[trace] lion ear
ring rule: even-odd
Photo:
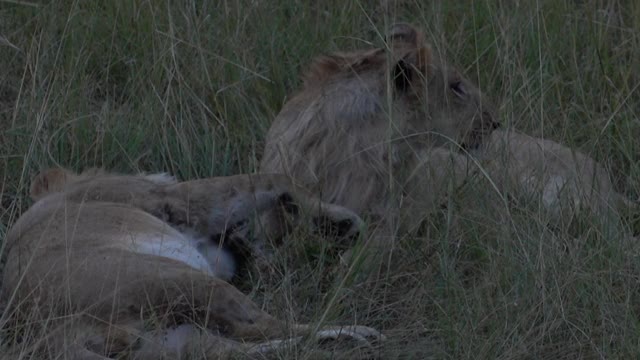
[[[325,55],[316,57],[313,61],[308,71],[304,74],[303,78],[305,86],[312,86],[322,82],[341,71],[342,65],[345,61],[343,56],[340,54],[333,54],[331,55]]]
[[[332,54],[316,57],[313,61],[309,69],[303,77],[305,86],[312,86],[322,82],[333,77],[337,74],[354,71],[357,72],[364,68],[373,61],[377,54],[382,53],[381,49],[372,49],[370,50],[363,50],[351,52],[336,52]]]
[[[407,86],[418,75],[424,77],[428,75],[427,72],[432,61],[431,49],[429,45],[426,41],[423,33],[411,25],[400,23],[392,26],[387,35],[387,42],[393,56],[396,60],[396,66],[394,70],[394,76],[397,86]]]
[[[399,23],[393,25],[390,29],[387,35],[387,42],[394,46],[403,46],[416,48],[420,45],[419,43],[422,39],[422,35],[416,28],[411,25],[403,23]]]
[[[40,172],[34,177],[31,183],[30,190],[30,196],[35,202],[50,193],[62,191],[65,185],[73,179],[77,177],[77,175],[68,170],[60,168],[51,168]]]

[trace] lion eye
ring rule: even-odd
[[[452,92],[457,95],[457,96],[462,97],[466,95],[466,90],[465,92],[464,86],[460,80],[457,80],[450,83],[449,86]]]

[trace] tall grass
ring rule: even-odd
[[[380,45],[384,31],[394,21],[410,22],[426,29],[435,50],[444,53],[498,103],[502,121],[534,135],[547,137],[584,151],[610,168],[618,190],[635,199],[640,193],[640,2],[609,0],[565,1],[549,0],[527,1],[336,1],[145,1],[139,0],[27,2],[0,0],[0,243],[11,223],[30,205],[26,191],[31,176],[44,167],[60,165],[78,170],[97,166],[123,172],[168,171],[183,179],[255,171],[269,124],[286,99],[299,85],[299,75],[316,54]],[[536,203],[515,202],[509,212],[488,205],[486,184],[478,183],[453,196],[448,210],[429,218],[424,234],[401,239],[395,258],[378,280],[362,280],[337,266],[331,247],[299,234],[280,250],[275,269],[278,281],[262,282],[259,277],[246,290],[269,311],[283,317],[307,322],[325,315],[333,322],[358,322],[382,329],[390,338],[380,351],[383,358],[631,358],[640,352],[640,246],[634,238],[622,236],[593,221],[585,221],[577,233],[550,229]]]

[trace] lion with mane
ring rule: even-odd
[[[491,186],[485,190],[498,192],[503,200],[511,196],[537,196],[552,220],[560,220],[582,209],[593,211],[600,216],[612,209],[618,211],[634,204],[616,192],[604,167],[588,156],[551,140],[532,137],[512,129],[502,129],[492,106],[479,89],[433,50],[420,30],[406,23],[392,26],[383,48],[332,54],[315,59],[305,76],[302,89],[286,103],[268,131],[260,171],[284,173],[310,188],[325,201],[345,206],[378,225],[384,232],[375,239],[392,237],[397,229],[409,230],[417,227],[425,217],[443,203],[443,197],[475,176],[488,178]]]
[[[422,32],[409,25],[399,24],[391,27],[385,47],[323,56],[316,59],[305,76],[302,89],[287,102],[269,129],[260,171],[284,173],[308,187],[325,201],[342,205],[374,221],[381,220],[387,228],[400,219],[397,214],[402,213],[402,222],[408,217],[416,217],[409,226],[414,226],[427,210],[439,202],[451,183],[459,187],[467,174],[467,165],[456,147],[475,148],[497,125],[492,108],[476,86],[434,52]],[[448,144],[452,144],[453,152],[447,149]]]

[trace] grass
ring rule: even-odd
[[[38,170],[55,164],[79,170],[96,166],[123,172],[168,171],[183,179],[256,171],[268,125],[287,98],[300,85],[299,76],[313,57],[321,53],[381,44],[381,34],[394,21],[412,22],[426,29],[436,50],[443,52],[498,103],[502,121],[533,135],[550,138],[586,152],[609,168],[618,190],[635,199],[640,193],[640,3],[631,1],[479,1],[473,2],[365,1],[131,1],[127,0],[27,2],[0,0],[0,242],[13,222],[30,204],[26,191],[30,179]],[[450,210],[430,217],[421,236],[403,236],[388,267],[377,281],[364,280],[339,268],[329,246],[319,246],[302,234],[277,251],[283,256],[275,265],[277,280],[249,283],[246,291],[269,312],[295,321],[311,321],[326,313],[328,322],[357,322],[382,329],[390,339],[381,350],[383,358],[632,358],[640,352],[640,245],[636,239],[616,235],[607,225],[585,220],[577,233],[548,228],[536,203],[517,202],[508,210],[490,204],[491,192],[477,190],[487,184],[475,184],[453,197]]]

